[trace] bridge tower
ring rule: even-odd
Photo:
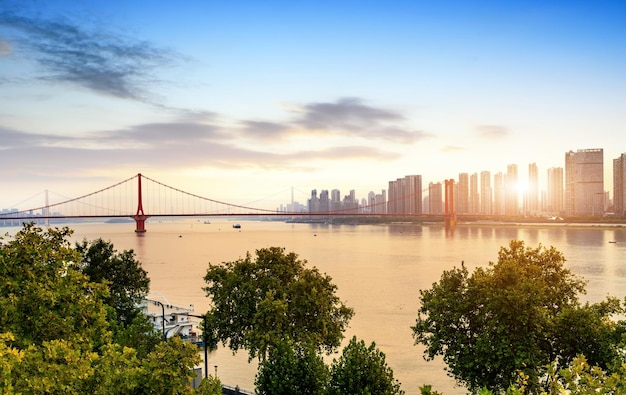
[[[142,233],[146,232],[145,225],[145,220],[149,217],[144,214],[142,203],[142,183],[141,185],[142,176],[140,172],[137,176],[138,180],[138,206],[136,214],[133,217],[136,223],[136,227],[135,232],[138,233]]]
[[[445,180],[445,223],[446,227],[453,227],[456,222],[456,214],[454,202],[454,183],[455,185],[454,179]]]

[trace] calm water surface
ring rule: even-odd
[[[496,260],[499,249],[513,239],[522,239],[530,246],[554,246],[565,255],[567,267],[588,281],[587,293],[582,299],[597,302],[609,294],[619,297],[626,295],[626,229],[619,228],[526,226],[457,226],[453,233],[438,225],[318,225],[269,222],[239,221],[241,229],[232,228],[233,221],[214,219],[209,225],[192,219],[178,222],[147,223],[147,233],[138,236],[133,232],[134,224],[89,224],[73,225],[75,240],[102,238],[113,242],[118,251],[132,248],[151,278],[151,289],[166,296],[171,303],[179,305],[194,304],[197,314],[209,309],[209,302],[202,291],[204,275],[209,262],[216,264],[237,259],[260,248],[272,246],[285,247],[332,277],[342,300],[355,309],[355,315],[346,334],[346,340],[355,335],[369,344],[373,340],[386,355],[388,363],[407,394],[419,394],[418,387],[426,383],[446,395],[466,393],[446,375],[441,360],[426,362],[423,358],[423,348],[414,344],[410,328],[415,322],[418,306],[419,290],[428,288],[440,278],[442,271],[458,266],[464,261],[469,270]],[[218,375],[224,383],[252,390],[257,364],[247,362],[247,353],[241,352],[234,356],[228,349],[221,348],[209,356],[210,372],[217,365]]]

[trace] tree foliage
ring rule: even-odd
[[[102,239],[98,239],[90,242],[86,240],[76,244],[76,249],[81,255],[79,270],[93,282],[105,282],[109,290],[108,304],[114,308],[119,321],[126,325],[130,324],[141,311],[136,307],[148,294],[150,281],[146,271],[141,267],[141,263],[135,259],[134,250],[126,250],[120,253],[115,250],[113,244]]]
[[[394,378],[392,369],[387,364],[385,354],[377,348],[374,342],[367,346],[364,341],[353,337],[343,351],[341,357],[333,362],[331,369],[331,375],[328,395],[400,395],[405,393],[400,387],[400,383]]]
[[[280,341],[271,349],[267,358],[260,363],[255,382],[256,393],[260,395],[289,395],[293,394],[310,395],[321,395],[326,394],[326,388],[328,381],[328,370],[321,356],[317,351],[316,347],[310,344],[295,344],[289,341]]]
[[[125,346],[134,347],[142,357],[154,349],[160,340],[160,336],[154,331],[151,323],[138,306],[148,295],[150,281],[147,273],[136,258],[133,250],[126,250],[120,253],[116,250],[111,242],[106,242],[101,238],[90,242],[84,239],[81,243],[76,243],[75,247],[82,257],[74,266],[92,282],[102,283],[108,287],[109,295],[104,300],[109,308],[108,320],[115,342]]]
[[[108,282],[94,282],[77,269],[81,258],[80,252],[72,248],[68,239],[72,232],[68,228],[44,230],[28,223],[11,240],[0,247],[0,350],[0,394],[29,394],[34,393],[57,394],[118,394],[122,393],[145,394],[183,394],[192,392],[189,381],[193,374],[192,369],[199,361],[197,347],[176,339],[158,344],[150,350],[142,351],[117,343],[110,329],[118,320],[109,321],[107,306],[111,299]]]
[[[353,314],[353,310],[344,305],[336,294],[337,287],[332,282],[330,277],[321,273],[315,268],[305,268],[306,261],[299,259],[295,253],[285,253],[283,248],[271,247],[257,250],[255,259],[248,252],[245,258],[217,265],[210,264],[205,279],[207,285],[204,289],[214,306],[207,314],[207,322],[212,325],[211,338],[229,346],[232,350],[247,349],[251,358],[257,356],[262,360],[276,341],[289,338],[296,343],[310,343],[329,353],[339,346],[345,329]]]
[[[567,364],[580,353],[588,353],[595,365],[606,367],[618,358],[616,346],[620,335],[619,327],[610,319],[611,315],[621,312],[620,302],[610,298],[601,303],[581,305],[577,297],[584,289],[585,283],[564,267],[565,257],[553,247],[548,249],[541,246],[534,248],[525,246],[524,241],[514,241],[499,250],[497,263],[490,263],[488,268],[477,268],[471,276],[465,267],[445,271],[438,283],[434,283],[431,289],[420,291],[421,307],[413,330],[416,342],[426,345],[425,356],[430,359],[441,354],[451,375],[473,391],[484,387],[498,391],[507,389],[521,371],[527,376],[530,388],[538,385],[539,376],[550,362],[557,359]]]
[[[90,282],[87,277],[72,269],[72,264],[80,260],[80,255],[72,248],[67,238],[72,232],[68,229],[49,229],[45,232],[31,223],[24,226],[22,230],[16,233],[13,240],[0,248],[0,325],[1,331],[14,333],[17,337],[13,341],[18,348],[25,348],[32,344],[41,345],[44,341],[55,340],[66,340],[78,343],[86,343],[87,348],[107,341],[110,337],[103,300],[108,296],[107,286]]]

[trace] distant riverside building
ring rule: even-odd
[[[529,164],[528,177],[528,186],[526,192],[525,210],[525,214],[528,215],[535,216],[539,214],[540,207],[539,206],[539,183],[538,168],[536,163]]]
[[[563,168],[559,167],[554,167],[547,170],[547,182],[546,211],[552,215],[564,215],[564,205]]]
[[[478,174],[474,172],[470,177],[470,181],[469,204],[469,214],[478,214],[480,210],[480,198],[479,189]]]
[[[507,173],[505,179],[505,216],[515,216],[519,215],[519,200],[518,177],[518,168],[516,164],[511,164],[507,166]]]
[[[567,152],[565,158],[565,176],[566,182],[565,197],[566,203],[565,207],[567,215],[600,216],[604,214],[605,207],[603,162],[603,149],[583,149],[575,152],[571,151]]]
[[[389,181],[387,210],[388,214],[422,214],[422,175],[410,175],[393,181]]]
[[[615,215],[621,217],[626,217],[626,153],[623,153],[617,158],[613,160],[613,206],[614,206],[613,210]]]
[[[494,174],[494,184],[493,188],[494,192],[493,205],[493,209],[492,211],[494,215],[504,215],[505,211],[504,209],[505,205],[505,195],[504,176],[502,172],[497,172],[499,173]]]
[[[482,171],[480,174],[480,179],[481,191],[480,195],[481,199],[481,204],[480,213],[486,215],[492,215],[492,198],[491,177],[491,173],[488,171]]]
[[[469,177],[468,173],[460,173],[458,177],[458,182],[456,185],[456,195],[455,199],[456,209],[457,214],[467,214],[470,212],[469,205],[469,194],[470,188],[469,181]]]
[[[436,183],[431,182],[428,189],[429,193],[429,201],[428,205],[430,214],[444,214],[443,203],[443,194],[442,185],[440,182]]]

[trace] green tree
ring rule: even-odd
[[[136,349],[116,343],[109,329],[106,302],[110,300],[107,283],[91,282],[88,277],[76,270],[81,254],[73,248],[68,240],[71,232],[68,228],[44,230],[28,223],[13,239],[0,247],[0,394],[28,394],[35,393],[58,394],[116,394],[123,393],[146,394],[178,394],[191,393],[190,381],[193,367],[199,362],[198,347],[176,339],[160,343],[151,351],[147,351],[140,355]]]
[[[153,349],[160,341],[160,335],[155,332],[152,324],[138,306],[141,301],[145,299],[149,291],[150,281],[146,272],[136,258],[133,250],[126,250],[120,253],[116,251],[112,243],[98,239],[90,242],[84,240],[80,243],[76,243],[75,248],[81,255],[81,260],[74,266],[93,282],[103,283],[109,288],[109,297],[104,300],[109,308],[108,321],[116,343],[135,348],[139,352],[140,356],[144,356]]]
[[[84,240],[80,243],[76,243],[76,250],[80,253],[82,258],[79,264],[79,270],[94,282],[106,282],[109,289],[109,295],[108,304],[114,308],[119,321],[128,326],[142,312],[136,307],[148,294],[150,281],[146,271],[141,267],[141,263],[135,259],[134,250],[126,250],[120,253],[115,250],[112,243],[98,239],[90,242]]]
[[[598,304],[581,306],[577,296],[583,292],[585,283],[564,267],[565,257],[553,247],[547,249],[541,246],[534,248],[526,247],[523,241],[513,240],[507,248],[500,248],[497,263],[490,263],[488,268],[477,268],[471,276],[465,267],[445,271],[438,283],[434,283],[431,289],[420,291],[421,307],[413,330],[416,342],[426,345],[425,356],[430,359],[442,355],[450,375],[473,391],[484,387],[497,391],[505,391],[517,378],[520,371],[528,377],[528,388],[538,387],[539,377],[551,361],[558,359],[564,363],[571,361],[578,353],[589,352],[598,366],[608,366],[618,358],[617,345],[621,330],[609,317],[621,311],[620,303],[613,299]]]
[[[276,341],[289,338],[296,343],[310,343],[329,353],[338,347],[343,337],[343,332],[353,314],[353,310],[344,305],[336,294],[336,287],[329,276],[321,274],[316,268],[305,268],[306,261],[299,259],[295,253],[285,253],[283,248],[270,247],[257,250],[255,260],[248,252],[245,258],[219,265],[210,264],[205,278],[207,285],[204,289],[212,301],[213,307],[207,314],[207,322],[212,326],[211,338],[229,346],[234,352],[242,348],[248,350],[251,359],[257,356],[262,360]]]
[[[404,394],[399,382],[394,378],[392,369],[387,364],[385,354],[377,348],[373,341],[368,347],[363,340],[358,341],[354,336],[343,350],[341,357],[337,360],[334,360],[331,369],[331,376],[328,394],[333,395],[397,395]]]
[[[260,395],[289,395],[293,394],[310,395],[325,395],[328,381],[328,370],[321,356],[314,345],[308,344],[295,344],[289,341],[280,341],[270,351],[267,358],[260,363],[255,382],[256,393]]]
[[[72,268],[73,263],[80,260],[80,256],[67,239],[72,232],[67,228],[60,229],[52,228],[45,231],[31,223],[15,234],[14,239],[0,248],[0,327],[2,331],[17,334],[13,343],[21,350],[32,344],[39,345],[48,340],[68,340],[78,343],[88,343],[85,347],[106,343],[110,338],[104,301],[108,295],[108,288],[104,285],[90,282],[88,278]]]
[[[216,377],[209,375],[208,377],[201,380],[200,386],[196,389],[196,393],[200,395],[221,395],[223,391],[222,390],[222,385],[220,380]]]

